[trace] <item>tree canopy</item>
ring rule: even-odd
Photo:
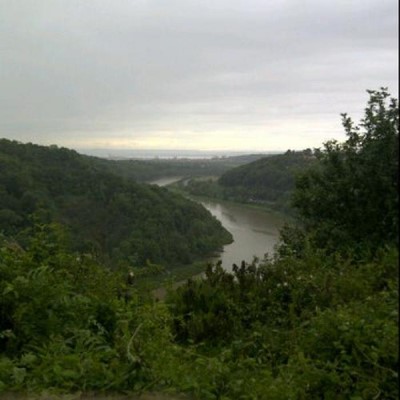
[[[156,228],[158,219],[162,221],[174,241],[179,242],[174,252],[188,245],[179,235],[185,228],[202,240],[205,229],[210,229],[208,214],[198,214],[192,206],[161,189],[129,184],[120,178],[97,169],[92,159],[81,158],[67,150],[37,148],[8,142],[1,144],[12,149],[0,153],[2,172],[2,207],[7,237],[0,237],[0,390],[78,392],[92,390],[134,392],[146,390],[185,392],[201,400],[234,399],[302,400],[337,399],[398,399],[398,177],[398,103],[384,89],[371,92],[364,119],[357,126],[343,114],[347,140],[343,143],[332,141],[316,151],[313,163],[298,179],[293,199],[302,221],[298,227],[284,229],[276,254],[263,260],[233,265],[232,273],[223,270],[220,264],[210,265],[201,279],[193,279],[170,291],[165,303],[149,300],[117,271],[104,268],[90,253],[72,253],[64,226],[84,231],[79,239],[95,238],[85,224],[94,222],[99,233],[109,232],[101,224],[107,222],[106,228],[116,235],[112,222],[123,223],[122,214],[128,221],[128,232],[139,222],[149,224],[152,229],[135,231],[149,253],[164,256],[162,244],[157,248],[148,238],[172,247]],[[65,225],[36,223],[29,227],[30,217],[20,212],[28,203],[34,219],[62,221]],[[78,224],[66,211],[72,200],[74,213],[80,211]],[[15,241],[9,237],[20,235],[25,240]],[[173,225],[164,213],[172,213]],[[25,193],[27,188],[33,192],[29,198]],[[126,251],[133,250],[128,239]],[[184,218],[192,219],[188,228]],[[199,224],[203,217],[207,225]],[[87,218],[88,209],[94,214]],[[168,204],[165,212],[160,207]]]
[[[364,244],[369,248],[378,248],[385,243],[398,243],[398,185],[399,153],[399,111],[398,100],[390,97],[386,89],[375,91],[369,91],[370,96],[364,117],[357,126],[347,114],[342,115],[343,124],[347,137],[346,142],[328,141],[323,148],[315,151],[318,162],[298,179],[293,201],[308,232],[313,234],[315,242],[320,246],[334,249],[338,247],[361,248]]]
[[[69,234],[67,238],[71,249],[96,255],[100,262],[115,266],[120,264],[138,266],[146,265],[147,261],[168,265],[173,262],[186,263],[217,249],[231,240],[230,235],[210,213],[201,206],[182,197],[169,192],[166,189],[134,182],[118,175],[105,165],[108,161],[80,155],[74,151],[55,146],[47,147],[30,144],[24,144],[2,139],[0,145],[0,231],[7,235],[12,236],[23,243],[36,223],[45,223],[56,222],[66,227]]]

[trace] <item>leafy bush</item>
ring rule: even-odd
[[[343,143],[332,141],[326,143],[323,149],[315,152],[318,162],[298,179],[293,202],[299,213],[308,232],[312,233],[314,242],[317,246],[334,251],[339,247],[348,252],[363,252],[377,249],[388,242],[398,244],[398,204],[399,190],[398,186],[399,156],[399,109],[397,99],[391,98],[385,89],[378,91],[369,91],[370,97],[364,116],[359,125],[355,125],[347,115],[343,113],[343,123],[348,139]]]

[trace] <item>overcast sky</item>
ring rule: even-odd
[[[398,0],[89,0],[0,0],[0,137],[43,144],[56,144],[73,148],[112,148],[234,150],[281,150],[317,147],[330,138],[344,139],[339,113],[347,112],[356,118],[360,117],[367,100],[366,90],[387,86],[392,94],[398,98]]]

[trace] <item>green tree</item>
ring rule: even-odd
[[[315,153],[319,162],[313,167],[299,177],[293,202],[303,220],[307,231],[312,234],[318,246],[330,249],[345,248],[366,248],[375,249],[385,243],[398,243],[398,154],[399,116],[398,100],[390,97],[387,89],[382,88],[378,91],[368,91],[370,96],[365,112],[365,116],[357,126],[346,114],[342,114],[343,124],[348,139],[344,143],[330,141],[325,144],[323,149],[317,149]]]

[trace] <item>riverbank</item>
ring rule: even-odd
[[[171,178],[161,178],[151,183],[163,186],[204,206],[233,236],[233,242],[226,245],[218,252],[188,265],[174,266],[161,275],[144,278],[138,283],[138,287],[151,293],[156,299],[161,300],[165,298],[168,288],[173,289],[184,283],[190,278],[201,275],[209,262],[214,263],[221,259],[223,269],[231,271],[233,264],[239,264],[243,261],[251,263],[254,258],[263,259],[266,254],[272,254],[279,239],[279,231],[284,224],[290,222],[290,217],[277,210],[256,204],[241,203],[233,201],[217,199],[209,196],[194,196],[181,189],[182,183],[186,178],[175,177],[173,182]]]
[[[140,278],[136,283],[135,286],[141,293],[150,293],[156,300],[160,300],[164,299],[167,292],[170,288],[173,289],[184,283],[189,279],[195,276],[200,276],[206,269],[208,263],[212,262],[218,258],[219,252],[206,258],[186,265],[172,266],[166,271],[158,275]]]
[[[168,189],[176,193],[179,193],[187,198],[200,203],[204,201],[213,201],[228,205],[240,206],[248,209],[252,209],[260,211],[265,213],[274,214],[284,219],[289,223],[294,222],[295,218],[293,213],[288,212],[273,206],[273,204],[260,203],[254,202],[244,202],[224,199],[219,197],[206,195],[194,195],[183,189],[181,183],[188,178],[184,178],[180,179],[176,179],[172,182],[165,185]],[[210,179],[213,177],[209,177]]]
[[[292,214],[285,212],[265,203],[261,204],[253,201],[253,203],[228,200],[213,196],[201,195],[194,195],[187,192],[186,190],[182,189],[182,183],[192,178],[177,176],[173,177],[158,178],[147,183],[167,188],[172,191],[199,203],[206,201],[214,201],[228,205],[241,206],[249,209],[253,209],[270,214],[275,214],[280,217],[287,220],[288,223],[294,221],[294,218]],[[206,177],[201,177],[195,179],[197,180],[216,180],[219,178],[215,176],[208,176]]]
[[[294,221],[294,217],[291,215],[279,210],[267,205],[263,205],[255,203],[248,203],[222,199],[214,197],[208,196],[196,196],[188,194],[186,197],[194,201],[200,202],[200,203],[209,201],[216,202],[229,206],[243,207],[245,209],[260,211],[260,212],[276,216],[286,220],[289,222]]]

